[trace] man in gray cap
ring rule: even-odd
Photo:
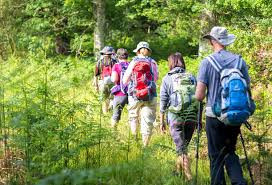
[[[238,135],[240,132],[240,126],[227,126],[216,117],[212,108],[214,106],[216,99],[219,95],[220,83],[220,74],[217,69],[218,67],[209,59],[211,58],[217,61],[216,63],[220,65],[224,69],[234,68],[240,64],[240,71],[249,87],[250,80],[247,67],[245,61],[241,57],[226,50],[226,46],[230,45],[235,41],[235,37],[233,34],[229,34],[226,28],[222,27],[213,27],[210,33],[202,38],[208,39],[214,52],[208,57],[202,60],[199,69],[197,83],[196,98],[201,102],[205,97],[207,98],[206,113],[206,131],[208,142],[208,151],[210,162],[211,185],[224,185],[226,184],[224,176],[224,164],[232,184],[238,185],[245,185],[246,181],[243,177],[241,166],[239,162],[239,157],[236,155],[235,150]]]

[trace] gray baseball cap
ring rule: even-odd
[[[208,39],[212,39],[216,40],[216,41],[224,46],[227,46],[231,44],[235,41],[236,38],[235,35],[231,34],[228,34],[227,28],[223,27],[216,26],[212,28],[209,34],[206,35],[202,38]]]
[[[142,41],[137,44],[137,48],[132,51],[135,52],[135,53],[139,51],[141,48],[145,48],[149,50],[150,51],[152,51],[149,46],[148,42]]]
[[[100,52],[101,55],[110,55],[114,53],[115,53],[115,51],[113,47],[109,46],[105,46]]]

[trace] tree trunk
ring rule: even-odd
[[[65,36],[62,36],[58,35],[57,37],[56,35],[55,44],[55,50],[57,54],[68,55],[70,51],[70,43],[69,39]]]
[[[207,9],[208,8],[204,8],[201,17],[201,36],[199,40],[199,48],[198,55],[201,56],[206,53],[209,52],[210,48],[209,46],[209,42],[207,42],[207,40],[202,38],[204,35],[209,33],[212,27],[217,25],[217,21],[216,17],[213,12]],[[206,7],[205,1],[201,1],[205,4],[204,6]]]
[[[105,0],[94,0],[94,14],[96,25],[94,31],[94,53],[96,60],[99,59],[100,54],[99,53],[100,50],[104,47],[105,35]]]

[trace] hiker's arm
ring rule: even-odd
[[[168,92],[169,88],[166,82],[166,78],[168,77],[164,77],[162,81],[162,84],[160,90],[161,88],[160,93],[160,128],[163,134],[165,132],[166,128],[165,119],[165,115],[169,102],[169,96]]]
[[[159,73],[157,64],[155,60],[153,60],[152,63],[152,69],[154,72],[154,81],[156,82],[157,81],[159,77]]]
[[[101,72],[100,66],[101,68],[100,63],[100,62],[99,60],[96,64],[94,74],[96,75],[94,76],[99,76]]]
[[[116,70],[116,64],[115,64],[112,69],[111,80],[113,83],[118,83],[119,79],[119,76]]]
[[[251,98],[252,93],[251,95],[251,91],[250,82],[251,82],[250,77],[248,73],[248,67],[245,61],[242,59],[242,63],[243,62],[241,71],[247,83],[248,87],[248,90]]]
[[[133,70],[135,63],[134,61],[131,61],[123,77],[123,84],[127,85],[129,82],[130,81]]]
[[[243,61],[241,71],[248,85],[250,84],[250,78],[248,72],[248,67],[245,61],[242,59],[242,63]]]
[[[94,75],[95,73],[93,80],[93,85],[94,85],[96,90],[98,91],[98,81],[100,73],[100,61],[98,61],[95,67]]]
[[[166,125],[164,121],[165,117],[165,113],[160,113],[160,129],[162,133],[165,133],[166,129]]]
[[[166,82],[167,80],[167,76],[163,78],[160,90],[160,111],[161,113],[165,113],[167,109],[169,102],[169,94],[168,92],[169,88],[169,84],[168,86]]]
[[[96,91],[98,91],[98,78],[99,77],[95,76],[93,78],[92,86],[94,86]]]
[[[196,94],[195,95],[197,100],[200,101],[204,100],[206,93],[206,84],[202,82],[198,81],[197,84],[196,90]]]
[[[113,71],[111,75],[111,81],[114,83],[118,83],[119,79],[119,76],[116,71]]]
[[[206,89],[209,83],[209,79],[208,76],[209,72],[208,67],[207,68],[209,62],[208,61],[207,59],[203,59],[201,63],[198,71],[197,84],[196,91],[195,95],[197,100],[200,101],[204,100],[206,93]]]

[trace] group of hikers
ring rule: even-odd
[[[192,175],[190,167],[190,161],[187,153],[187,149],[196,127],[200,128],[200,116],[202,101],[206,98],[206,131],[208,142],[208,152],[210,163],[211,185],[225,185],[224,165],[232,185],[242,185],[247,184],[243,177],[242,170],[238,157],[235,152],[235,148],[241,125],[246,122],[250,115],[252,115],[255,109],[254,101],[251,99],[250,84],[250,80],[246,63],[240,55],[234,54],[226,50],[226,46],[232,44],[235,40],[235,36],[228,33],[227,28],[216,26],[211,29],[210,33],[202,37],[208,40],[214,52],[210,55],[202,60],[199,69],[197,78],[187,71],[185,62],[181,53],[177,52],[172,54],[168,57],[168,63],[169,71],[163,78],[160,89],[160,128],[163,133],[165,132],[167,123],[173,140],[176,146],[177,157],[176,162],[176,173],[183,172],[187,180],[192,180]],[[129,123],[132,135],[136,138],[139,125],[144,148],[149,144],[152,133],[153,125],[156,119],[157,95],[157,81],[159,76],[157,63],[151,56],[152,51],[148,43],[143,41],[138,43],[137,47],[132,51],[137,54],[129,63],[128,58],[129,55],[127,50],[123,48],[118,49],[116,53],[112,47],[106,46],[101,52],[101,57],[97,63],[95,73],[95,87],[104,96],[103,108],[103,112],[109,111],[110,96],[113,96],[112,104],[113,110],[113,114],[111,120],[111,127],[116,128],[121,118],[121,114],[124,107],[127,104]]]

